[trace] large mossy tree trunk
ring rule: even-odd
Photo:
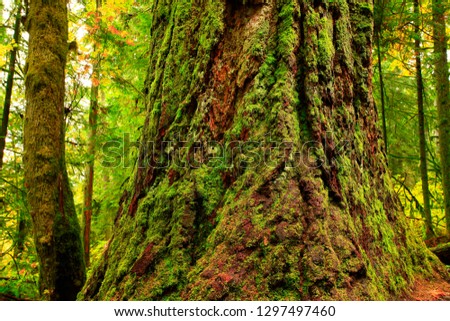
[[[66,0],[55,0],[51,1],[35,0],[30,2],[30,7],[27,19],[27,27],[29,34],[29,47],[25,85],[27,102],[24,126],[24,151],[25,181],[32,220],[36,248],[39,260],[40,276],[40,292],[43,299],[56,300],[74,300],[85,281],[85,271],[80,230],[65,164],[64,124],[65,64],[66,64],[68,28]]]
[[[82,292],[82,299],[231,299],[387,299],[403,295],[418,274],[429,275],[442,266],[409,229],[395,195],[382,150],[371,93],[372,4],[359,1],[310,1],[304,0],[204,1],[168,0],[153,3],[149,67],[146,85],[148,116],[145,125],[134,179],[122,196],[113,237]]]

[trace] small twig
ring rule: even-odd
[[[421,213],[422,217],[424,216],[424,210],[418,199],[414,196],[412,192],[405,184],[394,177],[392,178],[398,183],[407,191],[411,198],[415,203],[417,208],[418,208],[420,213]]]
[[[1,180],[8,184],[19,191],[25,194],[26,193],[25,190],[22,189],[18,187],[14,184],[8,181],[2,177],[0,177],[0,181]]]

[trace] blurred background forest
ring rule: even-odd
[[[90,246],[90,262],[95,261],[110,237],[123,185],[129,178],[138,151],[136,147],[145,116],[143,97],[144,79],[148,61],[149,17],[150,4],[146,1],[106,0],[97,9],[95,2],[71,0],[69,4],[69,55],[66,70],[66,93],[65,110],[66,132],[66,160],[80,222],[92,219],[86,241]],[[384,138],[390,169],[395,179],[397,191],[406,215],[422,237],[432,246],[446,235],[446,227],[438,141],[438,119],[434,70],[432,6],[430,0],[375,0],[375,15],[373,61],[373,92],[379,114],[379,126]],[[2,105],[0,197],[0,225],[1,235],[0,292],[16,297],[34,299],[38,297],[38,263],[32,240],[31,223],[26,200],[22,160],[23,150],[23,118],[25,106],[24,87],[28,36],[21,21],[26,14],[25,5],[19,0],[3,0],[0,4],[2,15],[0,31],[0,62],[1,74],[0,101]],[[117,158],[106,157],[106,153],[117,155]],[[423,96],[423,109],[418,103]],[[424,139],[420,139],[421,129]],[[450,27],[447,23],[447,35]]]

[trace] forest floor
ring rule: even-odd
[[[450,301],[450,283],[442,279],[427,280],[423,279],[418,279],[416,282],[410,295],[404,298],[404,300],[425,301]]]
[[[410,295],[406,295],[399,300],[410,301],[450,301],[450,283],[442,279],[432,280],[418,279],[415,284]],[[24,300],[5,294],[0,293],[0,301],[9,301]]]

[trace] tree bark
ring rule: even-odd
[[[21,10],[22,6],[21,6],[20,1],[17,10],[16,17],[14,25],[14,31],[13,38],[15,44],[10,54],[9,68],[6,83],[5,97],[2,118],[2,124],[0,130],[0,170],[2,169],[3,163],[4,152],[6,144],[6,139],[8,127],[12,95],[12,91],[14,83],[15,68],[16,64],[16,59],[20,37]]]
[[[445,11],[449,3],[445,0],[432,0],[433,29],[435,69],[434,72],[436,80],[437,104],[439,128],[439,141],[442,177],[442,187],[444,194],[444,204],[447,234],[450,236],[450,102],[449,79],[449,74],[447,56],[447,47],[446,22],[448,12]]]
[[[444,268],[419,239],[414,238],[399,207],[387,168],[372,98],[371,65],[373,10],[371,3],[348,1],[327,2],[299,0],[212,1],[196,2],[173,0],[153,3],[149,66],[146,87],[148,112],[134,178],[122,196],[113,236],[108,247],[82,292],[83,299],[181,299],[185,300],[378,299],[396,298],[407,290],[416,275],[421,274],[431,276],[436,268],[445,274]]]
[[[425,122],[424,111],[423,92],[424,90],[422,74],[421,51],[421,31],[419,25],[420,9],[419,0],[414,0],[414,13],[415,17],[414,22],[415,44],[416,75],[417,93],[418,119],[419,129],[418,127],[419,139],[420,161],[420,167],[422,186],[423,204],[426,233],[426,239],[432,238],[435,235],[432,221],[430,201],[430,194],[428,182],[428,173],[426,151]]]
[[[85,269],[82,251],[81,234],[65,164],[64,122],[65,67],[68,48],[67,38],[68,34],[67,9],[65,0],[45,1],[38,0],[30,2],[30,6],[27,23],[29,38],[28,66],[25,81],[27,102],[24,127],[24,149],[25,181],[32,220],[35,243],[40,265],[40,293],[44,299],[57,300],[74,300],[85,280]]]

